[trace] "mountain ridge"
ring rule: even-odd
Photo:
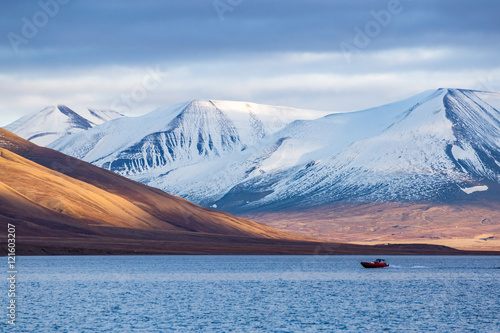
[[[439,196],[442,200],[465,193],[478,186],[495,188],[500,172],[498,144],[491,136],[499,132],[500,122],[498,111],[485,100],[500,106],[498,94],[459,89],[440,88],[434,91],[427,91],[405,100],[370,109],[346,113],[336,113],[313,119],[317,114],[295,109],[258,105],[249,103],[205,100],[193,100],[166,108],[160,108],[142,117],[120,119],[74,135],[65,136],[53,143],[51,147],[136,180],[171,192],[200,204],[234,212],[244,211],[295,198],[298,204],[311,203],[323,204],[326,197],[339,201],[366,197],[367,201],[394,200],[425,200]],[[327,188],[340,188],[334,193],[325,193]],[[405,189],[404,184],[420,184]],[[392,189],[398,186],[404,186],[399,190]],[[393,179],[401,179],[394,184]]]
[[[394,211],[386,216],[395,226],[408,214],[413,217],[423,204],[444,208],[434,212],[448,211],[459,220],[472,222],[473,215],[461,216],[456,205],[464,205],[488,219],[495,219],[495,211],[500,195],[500,93],[461,89],[441,88],[427,91],[404,100],[369,109],[353,112],[339,112],[322,116],[310,111],[226,101],[195,100],[156,110],[141,117],[114,120],[80,133],[66,136],[53,143],[51,147],[119,173],[137,181],[162,189],[202,205],[261,220],[274,226],[272,216],[282,215],[277,220],[286,221],[287,213],[314,212],[315,207],[324,214],[317,219],[326,222],[326,216],[334,218],[331,211],[343,206],[354,207],[387,204],[382,210]],[[427,215],[436,224],[436,230],[442,228],[439,221]],[[489,227],[483,231],[496,234],[496,229]],[[386,229],[386,239],[390,239],[390,229]],[[454,220],[445,218],[447,226]]]
[[[494,136],[490,135],[482,143],[490,149],[484,152],[477,149],[471,151],[459,160],[465,161],[473,167],[459,169],[455,158],[449,154],[458,151],[459,146],[451,144],[457,141],[453,134],[453,125],[445,116],[445,109],[440,108],[440,99],[449,93],[438,90],[421,103],[419,103],[407,110],[401,110],[401,119],[382,127],[380,134],[356,141],[347,142],[344,148],[331,152],[322,159],[320,155],[312,159],[312,165],[303,160],[302,165],[281,180],[279,174],[262,175],[248,180],[249,184],[240,184],[232,191],[240,193],[249,187],[256,191],[260,185],[261,192],[273,190],[274,199],[268,196],[268,202],[296,198],[297,206],[306,202],[326,203],[322,198],[329,198],[332,202],[366,197],[368,201],[382,201],[401,200],[405,201],[434,199],[441,185],[443,200],[446,195],[448,183],[453,187],[448,189],[456,194],[460,184],[464,188],[480,185],[482,180],[497,188],[498,174],[484,169],[485,164],[478,156],[491,161],[499,147]],[[288,137],[288,133],[278,133],[276,141]],[[396,190],[396,186],[404,186],[410,183],[413,188]],[[310,141],[310,129],[304,129],[305,139]],[[498,163],[489,162],[493,169],[498,169]],[[464,147],[471,143],[462,142]],[[328,117],[321,120],[326,123]],[[304,141],[303,137],[295,141]],[[256,208],[250,204],[249,209]],[[330,143],[326,141],[325,148]],[[240,203],[234,203],[241,208]]]

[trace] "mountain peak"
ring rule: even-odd
[[[74,133],[87,130],[97,125],[124,116],[117,112],[109,110],[103,110],[83,108],[71,108],[62,104],[48,106],[37,112],[21,118],[5,127],[8,130],[24,138],[37,144],[45,146],[63,136]]]
[[[215,109],[217,108],[215,104],[214,104],[212,100],[204,99],[193,99],[188,102],[185,108],[186,110],[193,109],[206,108],[211,109]]]
[[[63,113],[68,112],[74,112],[74,111],[65,105],[61,104],[57,104],[59,105],[56,105],[56,107],[59,111]]]

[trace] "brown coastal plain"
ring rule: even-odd
[[[460,251],[446,246],[421,244],[354,244],[346,242],[359,242],[355,235],[361,235],[361,230],[352,229],[352,238],[344,237],[345,233],[336,233],[342,224],[340,220],[333,225],[331,231],[314,234],[324,239],[317,239],[306,235],[312,230],[301,230],[300,216],[295,216],[298,228],[289,228],[276,219],[275,226],[302,234],[300,235],[279,230],[267,225],[219,211],[204,208],[154,188],[149,187],[53,150],[37,146],[0,128],[0,248],[2,255],[7,253],[7,224],[16,225],[16,254],[50,255],[55,254],[378,254],[454,254],[477,253]],[[296,223],[291,218],[287,223]],[[329,237],[336,240],[323,240]]]
[[[486,200],[479,202],[459,202],[452,204],[430,204],[384,203],[322,206],[307,210],[297,211],[290,210],[286,212],[247,214],[243,216],[260,221],[281,230],[326,239],[359,244],[382,244],[386,243],[409,244],[432,244],[443,245],[465,250],[485,250],[500,251],[500,203],[493,200]]]

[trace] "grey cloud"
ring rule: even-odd
[[[391,15],[389,24],[379,27],[380,31],[370,39],[368,45],[357,49],[346,62],[340,43],[354,44],[357,28],[364,33],[367,25],[377,23],[373,13],[387,12],[389,0],[244,0],[221,17],[214,7],[214,1],[225,2],[229,0],[194,0],[172,1],[69,0],[69,4],[61,5],[57,13],[15,52],[7,36],[11,33],[22,35],[23,19],[29,21],[42,10],[39,4],[64,0],[41,0],[25,1],[5,0],[0,2],[0,76],[9,89],[1,95],[0,115],[20,110],[36,109],[63,96],[65,100],[86,103],[90,100],[105,104],[131,89],[119,86],[119,82],[141,82],[141,73],[132,79],[125,79],[127,72],[118,68],[137,70],[158,65],[165,71],[173,73],[140,110],[144,111],[151,106],[193,98],[240,99],[264,103],[323,109],[354,109],[371,106],[448,84],[469,89],[488,78],[488,86],[496,86],[499,79],[500,22],[497,18],[500,8],[499,1],[439,0],[400,0],[400,13]],[[286,82],[288,77],[294,79],[293,85],[273,87],[274,82]],[[301,61],[288,58],[312,53],[311,59]],[[327,76],[324,81],[316,82],[310,77]],[[82,81],[91,83],[83,86]]]
[[[138,64],[164,60],[173,62],[268,52],[338,52],[340,42],[351,43],[355,34],[354,27],[364,28],[367,23],[374,20],[371,11],[378,12],[387,8],[388,1],[325,1],[245,0],[231,11],[224,14],[224,21],[220,20],[211,0],[161,2],[152,0],[136,2],[91,0],[87,1],[73,1],[61,7],[58,14],[28,43],[20,46],[21,54],[13,53],[6,35],[10,32],[20,33],[23,16],[29,18],[41,8],[34,2],[24,2],[10,1],[3,7],[0,31],[4,37],[0,45],[3,49],[0,67],[6,70],[16,65],[24,67],[77,65],[84,66],[115,63]],[[391,18],[391,24],[384,28],[365,51],[374,51],[402,47],[407,47],[468,46],[497,50],[499,43],[500,20],[496,17],[500,9],[500,3],[488,1],[416,1],[400,0],[402,13]]]

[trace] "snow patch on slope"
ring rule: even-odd
[[[488,186],[484,185],[480,186],[476,186],[467,188],[460,188],[462,191],[468,194],[471,194],[477,192],[483,191],[487,191],[489,189]]]

